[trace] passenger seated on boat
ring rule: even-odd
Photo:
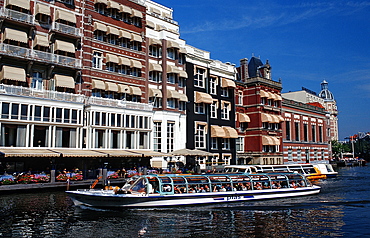
[[[263,189],[269,189],[270,187],[270,186],[268,182],[264,182],[263,185]]]
[[[180,189],[176,186],[174,188],[174,193],[177,194],[181,194],[182,193]]]
[[[246,182],[248,183],[245,183],[245,188],[246,186],[247,190],[251,190],[251,186],[250,182]]]
[[[189,186],[188,189],[188,193],[196,193],[196,192],[193,188]]]
[[[207,191],[203,188],[205,187],[200,187],[198,191],[200,193],[205,193]]]
[[[233,189],[230,184],[227,184],[226,187],[226,191],[233,191]]]
[[[273,182],[272,186],[270,187],[273,189],[280,189],[281,187],[280,182]]]
[[[163,186],[163,191],[166,192],[171,192],[172,190],[172,189],[171,185],[168,184]]]
[[[262,184],[259,182],[255,182],[254,189],[258,190],[262,190]]]
[[[206,192],[210,192],[210,189],[208,185],[205,185],[204,188]]]
[[[293,180],[289,185],[290,188],[297,188],[297,186],[295,182]]]

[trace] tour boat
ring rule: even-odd
[[[260,173],[281,172],[292,172],[299,173],[305,176],[307,179],[312,180],[323,179],[327,178],[327,175],[323,173],[316,167],[312,164],[293,164],[271,165],[229,165],[225,166],[225,172],[230,173],[236,173],[234,172],[241,173]]]
[[[240,202],[259,200],[303,196],[316,194],[320,192],[321,187],[311,184],[303,175],[296,173],[272,173],[250,174],[241,173],[237,174],[218,174],[214,173],[197,175],[179,174],[151,175],[143,175],[129,181],[121,188],[115,188],[110,190],[86,189],[79,189],[75,191],[66,191],[73,201],[75,205],[82,205],[96,207],[110,207],[114,208],[125,207],[158,207],[175,206]]]
[[[331,164],[313,164],[313,166],[319,170],[321,174],[326,175],[327,178],[334,177],[336,177],[338,175],[338,171],[337,173],[333,168]]]

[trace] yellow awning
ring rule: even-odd
[[[280,145],[280,139],[277,137],[271,137],[273,141],[274,145]]]
[[[167,98],[172,98],[179,99],[180,97],[180,93],[174,90],[167,89]]]
[[[131,67],[137,68],[141,69],[142,67],[142,65],[140,61],[134,60],[130,60],[131,62]]]
[[[278,117],[274,115],[270,115],[272,120],[271,123],[280,123],[280,121]]]
[[[250,122],[250,119],[248,115],[244,113],[239,113],[239,122]]]
[[[49,47],[49,41],[47,36],[45,35],[38,35],[38,33],[35,37],[33,44],[35,46],[39,45],[40,46]]]
[[[141,96],[142,94],[142,92],[140,88],[138,87],[130,86],[130,93],[128,94],[133,95]]]
[[[268,99],[275,99],[274,94],[270,92],[267,92],[268,96]]]
[[[189,101],[187,96],[184,94],[180,93],[180,96],[179,101],[185,102]]]
[[[157,71],[162,72],[163,68],[162,70],[162,65],[153,63],[150,63],[149,66],[149,71]]]
[[[180,47],[178,43],[173,41],[167,41],[167,48],[175,48],[180,49]]]
[[[49,16],[50,16],[50,6],[43,4],[42,4],[38,2],[39,3],[36,3],[35,11],[35,15],[39,14],[43,14]]]
[[[72,43],[64,41],[59,40],[55,40],[54,47],[54,51],[57,51],[58,50],[66,52],[75,53],[75,45]]]
[[[282,99],[282,97],[280,95],[276,94],[276,100],[281,101]]]
[[[129,7],[124,5],[120,5],[120,12],[131,14],[132,13],[132,9]]]
[[[111,34],[119,36],[120,35],[120,31],[116,28],[115,27],[107,26],[107,34]]]
[[[139,11],[135,9],[132,9],[132,11],[131,16],[134,17],[143,18],[143,16],[142,12]]]
[[[22,82],[26,82],[26,74],[24,69],[22,68],[14,67],[3,65],[2,69],[0,72],[0,78],[1,80],[5,79],[18,81]]]
[[[30,10],[30,0],[7,0],[7,6],[10,5],[16,6],[27,10]]]
[[[149,97],[156,97],[161,98],[163,97],[162,92],[160,89],[150,88],[149,89]]]
[[[226,134],[224,129],[222,127],[215,125],[211,125],[211,137],[213,137],[226,138]]]
[[[155,23],[151,21],[146,20],[146,26],[153,28],[155,28]]]
[[[131,33],[128,32],[123,30],[120,30],[119,33],[119,37],[122,38],[131,39]]]
[[[185,71],[181,70],[179,72],[179,77],[186,78],[188,78],[188,75]]]
[[[69,76],[67,76],[55,74],[54,77],[55,83],[55,87],[71,88],[74,89],[75,87],[75,82],[73,77]]]
[[[92,89],[96,89],[105,90],[105,85],[103,81],[99,80],[97,80],[93,79],[92,82]]]
[[[94,31],[97,30],[104,31],[102,32],[107,32],[107,26],[104,24],[98,22],[94,22]]]
[[[9,28],[5,28],[4,31],[4,39],[13,40],[18,42],[27,43],[28,41],[27,33],[23,31],[13,29]]]
[[[265,98],[269,97],[269,95],[266,91],[262,90],[260,90],[260,97],[267,97]]]
[[[262,136],[262,145],[274,145],[275,142],[274,141],[272,138],[273,137],[267,136]]]
[[[272,122],[273,120],[271,116],[271,115],[264,113],[263,114],[262,112],[261,117],[262,122]]]
[[[133,41],[142,42],[143,41],[141,36],[136,34],[131,34],[131,40]]]
[[[117,92],[122,93],[129,93],[130,91],[130,87],[126,85],[120,84],[118,84],[118,87],[119,91]]]
[[[222,78],[221,87],[224,88],[236,88],[236,85],[234,81],[224,78]]]
[[[282,122],[286,120],[280,115],[277,115],[277,117],[279,120],[279,122]]]
[[[119,57],[119,64],[122,65],[131,66],[131,63],[130,59],[123,57]]]
[[[174,65],[167,65],[167,73],[174,73],[178,74],[180,72],[178,68]]]
[[[202,103],[211,104],[213,103],[213,99],[211,95],[206,93],[196,91],[195,94],[195,103]]]
[[[221,128],[223,128],[225,132],[225,137],[223,138],[238,138],[238,132],[236,131],[237,130],[231,127],[225,126],[223,127]]]
[[[114,8],[120,10],[120,4],[114,1],[111,1],[109,0],[107,6],[107,8]]]
[[[149,38],[149,45],[162,45],[162,44],[161,40],[157,39]]]
[[[76,23],[76,15],[72,12],[68,12],[60,9],[56,9],[55,14],[55,20],[59,20],[58,19],[67,21],[72,23]]]
[[[15,148],[2,148],[4,149],[0,149],[0,154],[4,157],[60,157],[60,154],[49,150],[47,149],[33,149]]]
[[[119,64],[119,60],[118,56],[111,54],[107,53],[106,56],[106,62],[110,62]]]
[[[105,82],[105,90],[108,91],[118,92],[119,91],[118,86],[117,84],[110,82]]]

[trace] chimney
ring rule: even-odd
[[[244,82],[249,78],[248,69],[248,58],[245,58],[240,60],[240,73],[241,81]]]

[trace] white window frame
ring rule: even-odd
[[[194,140],[195,144],[195,148],[203,149],[206,148],[206,140],[205,142],[206,136],[206,125],[201,124],[197,124],[195,130],[195,136]]]
[[[202,68],[196,67],[194,78],[194,86],[197,87],[204,88],[205,86],[206,70]]]
[[[212,94],[216,95],[217,93],[217,77],[210,77],[210,81],[209,81],[210,83],[210,87],[209,85],[210,89],[210,94]]]
[[[217,118],[217,110],[218,106],[217,108],[218,101],[213,101],[211,105],[210,103],[210,117],[213,118]]]
[[[93,64],[93,68],[101,70],[102,69],[103,61],[103,54],[101,52],[95,51],[93,53],[93,61],[92,59]]]
[[[222,103],[221,114],[221,119],[225,120],[229,120],[229,118],[231,103],[229,102],[224,102]]]

